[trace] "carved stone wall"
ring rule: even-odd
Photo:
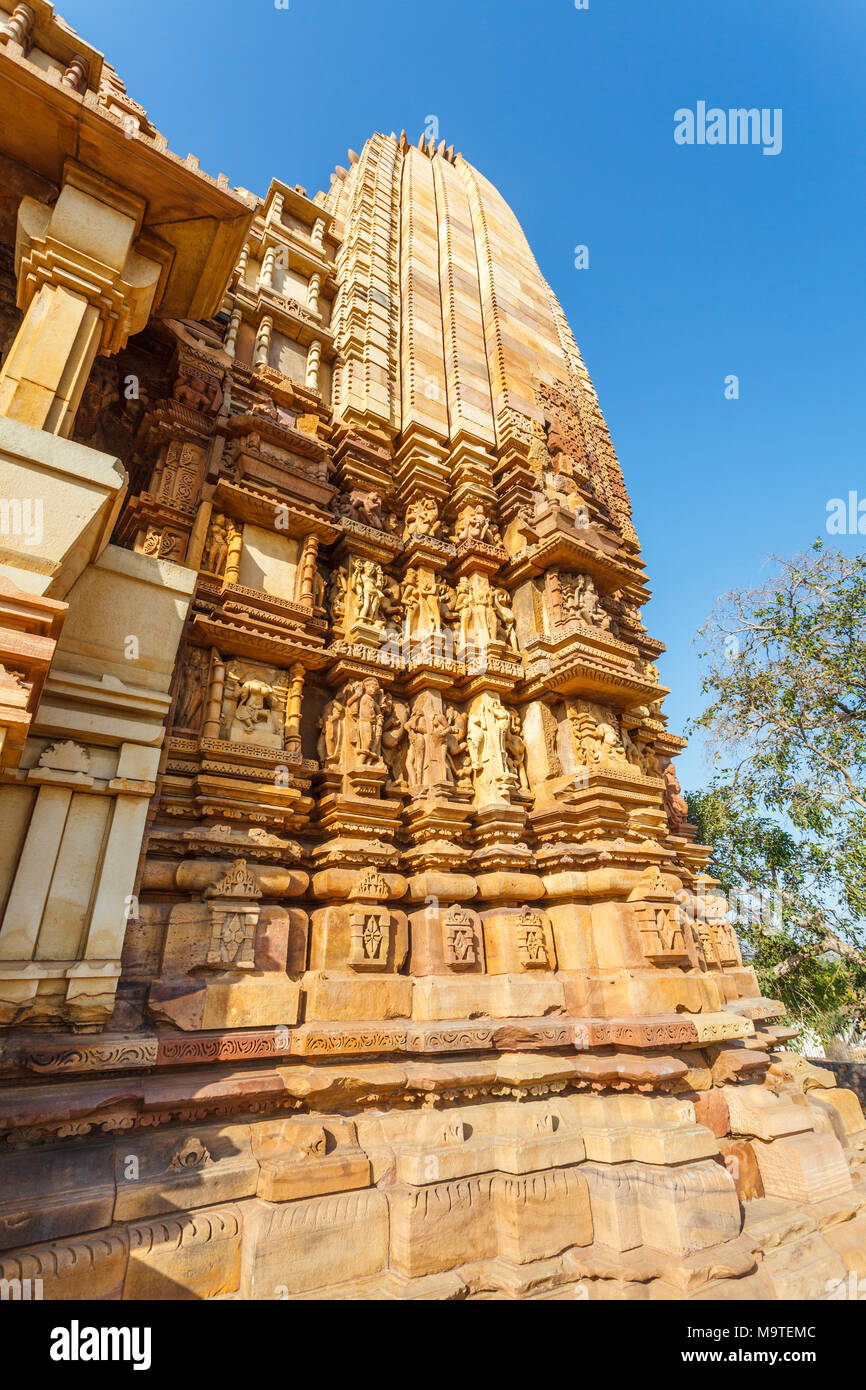
[[[169,189],[163,140],[94,49],[64,68],[101,141],[101,173],[61,160],[52,189],[28,173],[26,196],[0,183],[6,233],[0,270],[0,465],[18,495],[40,498],[51,515],[37,542],[2,548],[0,668],[0,1077],[0,1278],[42,1279],[49,1297],[577,1297],[814,1297],[863,1258],[865,1122],[855,1096],[786,1053],[781,1005],[761,997],[687,816],[657,662],[664,650],[640,618],[650,595],[619,465],[576,343],[509,207],[452,147],[375,134],[317,196],[275,178],[261,200],[177,160]],[[62,82],[39,77],[41,54],[66,54],[71,31],[22,5],[0,41],[0,105],[38,81],[49,109]],[[86,274],[73,207],[105,238],[111,200],[124,208],[110,310],[89,290],[69,305],[62,261]],[[179,203],[219,229],[199,259],[178,257],[168,212]],[[42,378],[31,383],[25,365],[42,314],[51,340]],[[137,142],[126,173],[117,138]]]

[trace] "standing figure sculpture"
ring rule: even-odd
[[[174,727],[198,731],[200,727],[205,695],[206,676],[211,652],[199,647],[187,648],[186,657],[182,669],[180,690],[174,718]]]
[[[511,599],[507,589],[498,586],[493,592],[493,606],[502,628],[507,648],[515,655],[520,655],[520,651],[517,638],[515,615],[511,603]]]
[[[361,766],[382,765],[381,744],[384,722],[382,703],[382,691],[376,678],[368,678],[352,684],[346,704],[347,717],[350,721],[350,739],[354,738],[355,751]]]
[[[372,625],[377,621],[384,596],[383,574],[382,567],[371,560],[359,561],[355,565],[352,581],[357,620]]]
[[[410,788],[415,790],[423,786],[426,761],[427,733],[428,729],[426,716],[417,703],[406,725],[408,737],[407,778]]]
[[[511,710],[509,718],[509,727],[505,735],[505,747],[509,771],[515,776],[522,791],[529,792],[530,788],[526,767],[526,744],[523,733],[520,715],[517,710]]]
[[[663,800],[669,828],[672,834],[680,834],[687,823],[688,813],[688,803],[683,795],[673,762],[668,761],[663,770],[664,786]]]
[[[333,765],[340,761],[343,748],[346,709],[344,693],[339,693],[326,706],[319,722],[320,734],[317,747],[318,758],[324,765]]]

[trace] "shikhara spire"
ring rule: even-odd
[[[690,823],[673,762],[684,742],[668,725],[657,662],[665,648],[641,620],[649,592],[621,469],[573,333],[511,210],[493,186],[446,141],[375,133],[317,196],[275,178],[263,200],[176,158],[108,66],[41,2],[10,11],[0,46],[0,479],[21,507],[0,552],[0,816],[0,1068],[1,1278],[41,1278],[52,1296],[428,1297],[621,1296],[817,1296],[865,1243],[859,1214],[865,1122],[855,1097],[782,1047],[796,1030],[777,1025],[782,1007],[760,996]],[[814,1215],[808,1270],[799,1274],[794,1237]]]

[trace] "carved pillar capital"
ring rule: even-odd
[[[18,305],[26,313],[0,374],[0,414],[55,434],[69,436],[80,398],[97,352],[112,355],[146,325],[160,283],[168,268],[172,253],[156,236],[140,235],[145,202],[70,159],[65,166],[62,190],[53,209],[31,198],[24,198],[19,208],[15,258],[18,278]]]

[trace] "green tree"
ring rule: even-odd
[[[866,558],[827,550],[819,540],[805,556],[775,561],[772,575],[762,587],[727,594],[700,633],[706,642],[703,690],[710,703],[690,728],[705,732],[715,773],[709,789],[689,794],[690,811],[704,841],[715,847],[710,869],[737,903],[758,901],[740,915],[739,929],[766,992],[782,998],[791,1013],[825,1033],[837,1026],[840,1012],[856,1020],[866,1012],[866,618]]]

